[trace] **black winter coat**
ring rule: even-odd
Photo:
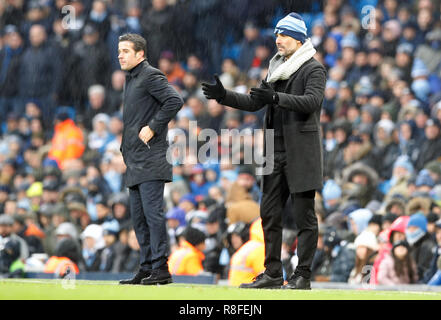
[[[284,90],[280,90],[280,81],[275,81],[275,89],[279,96],[279,101],[277,106],[268,105],[265,116],[264,129],[271,128],[270,119],[272,113],[271,108],[280,108],[282,112],[284,141],[287,159],[287,180],[290,193],[302,192],[310,190],[321,190],[323,185],[323,163],[322,146],[320,130],[320,114],[324,96],[324,90],[326,82],[326,71],[322,64],[313,58],[307,61],[295,72],[288,79]],[[229,106],[248,111],[256,111],[263,108],[254,104],[250,95],[240,94],[227,90],[226,96],[221,103]],[[262,189],[265,193],[265,181],[268,175],[264,175],[262,181]]]
[[[123,114],[124,127],[121,147],[121,151],[127,168],[125,176],[126,187],[130,187],[151,180],[163,180],[169,183],[172,179],[172,165],[166,161],[167,150],[169,145],[167,140],[168,122],[173,118],[183,105],[183,101],[179,94],[168,82],[164,74],[144,61],[128,72],[124,91]],[[153,138],[145,145],[138,135],[141,129],[147,125],[155,132]]]

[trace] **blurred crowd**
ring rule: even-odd
[[[163,72],[182,96],[186,104],[169,125],[169,143],[178,143],[183,131],[185,138],[209,128],[220,134],[222,129],[237,129],[245,135],[238,149],[220,140],[215,142],[220,155],[232,155],[230,161],[220,163],[216,158],[200,163],[185,149],[186,157],[173,157],[173,182],[166,184],[164,208],[171,247],[169,265],[172,274],[214,274],[234,285],[249,281],[263,270],[263,236],[259,219],[260,177],[254,173],[258,163],[244,163],[244,148],[251,147],[262,153],[262,135],[252,133],[263,125],[263,111],[255,113],[242,112],[205,99],[200,88],[201,81],[211,81],[213,73],[218,73],[225,87],[244,93],[264,79],[269,61],[275,52],[273,29],[277,21],[291,11],[299,12],[306,22],[309,35],[317,51],[315,57],[329,70],[321,118],[324,156],[325,182],[323,189],[317,191],[316,212],[320,224],[318,248],[313,264],[313,280],[373,284],[441,283],[441,106],[441,0],[335,0],[311,1],[306,4],[275,0],[148,0],[144,1],[94,0],[0,0],[0,274],[7,277],[22,277],[25,271],[47,272],[62,275],[72,272],[136,272],[139,265],[139,246],[131,224],[127,191],[124,185],[125,166],[119,149],[122,130],[122,95],[126,74],[119,69],[117,57],[118,36],[128,32],[139,33],[147,39],[148,61]],[[296,267],[296,224],[288,202],[285,210],[282,255],[285,275],[289,276]],[[198,141],[197,148],[202,150],[206,141]]]

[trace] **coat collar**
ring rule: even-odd
[[[137,76],[141,71],[143,67],[144,66],[148,66],[148,64],[147,60],[143,60],[137,65],[126,73],[129,78],[133,78]]]

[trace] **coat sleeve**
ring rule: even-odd
[[[148,126],[154,131],[155,135],[159,135],[167,126],[169,122],[181,108],[183,104],[183,100],[179,94],[168,82],[165,76],[159,73],[152,73],[145,81],[145,85],[150,95],[152,95],[160,104],[160,108],[149,122]]]
[[[312,113],[320,109],[324,98],[324,93],[326,81],[326,72],[324,68],[320,66],[316,66],[318,67],[313,68],[310,73],[306,75],[305,91],[303,95],[297,95],[285,93],[278,92],[279,99],[278,106],[286,109],[292,111],[308,114]]]

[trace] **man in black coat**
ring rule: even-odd
[[[183,102],[179,94],[168,82],[165,76],[158,70],[150,66],[146,59],[146,40],[137,34],[126,34],[119,38],[118,56],[122,71],[127,71],[123,102],[123,118],[124,126],[121,149],[127,169],[125,176],[126,185],[129,189],[131,215],[134,228],[141,252],[140,269],[133,279],[120,281],[124,284],[166,284],[172,282],[167,263],[168,245],[165,216],[163,212],[163,203],[164,183],[172,181],[172,165],[165,160],[168,147],[167,132],[168,123],[176,114],[182,106]]]
[[[0,110],[3,110],[0,114],[0,123],[3,123],[6,119],[9,112],[14,111],[14,107],[16,106],[18,101],[17,97],[18,93],[18,79],[17,75],[19,71],[20,67],[21,56],[23,52],[23,40],[16,26],[10,25],[5,27],[4,32],[4,39],[5,45],[0,51]],[[22,110],[15,110],[16,114]]]
[[[263,193],[260,208],[265,241],[265,272],[258,276],[252,284],[241,284],[242,288],[270,288],[279,287],[283,284],[281,256],[282,232],[282,212],[287,199],[291,195],[294,213],[298,231],[298,252],[299,262],[294,274],[283,288],[300,289],[310,289],[311,264],[317,246],[318,226],[314,208],[315,191],[322,189],[323,165],[319,120],[324,94],[326,79],[326,70],[313,56],[316,52],[310,40],[306,38],[306,26],[300,15],[292,13],[277,23],[275,32],[277,36],[276,43],[278,52],[270,62],[267,78],[259,88],[252,88],[250,95],[235,93],[229,90],[225,90],[217,77],[214,85],[203,83],[203,91],[207,98],[215,99],[222,104],[248,111],[255,111],[267,107],[264,130],[272,129],[274,133],[274,140],[266,139],[264,144],[274,143],[274,167],[271,173],[263,175],[262,182]]]
[[[30,99],[38,99],[41,103],[43,119],[46,125],[52,124],[53,120],[54,109],[56,105],[56,96],[60,88],[62,77],[62,63],[59,58],[58,51],[51,46],[47,39],[47,33],[42,25],[35,24],[30,29],[29,37],[30,45],[24,52],[21,58],[19,71],[17,76],[19,80],[18,94],[22,102],[16,112],[23,113],[25,109],[25,103]]]

